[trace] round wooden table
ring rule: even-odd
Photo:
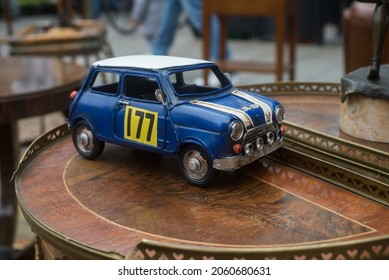
[[[382,175],[382,184],[371,185],[368,178],[354,178],[355,174],[339,167],[338,156],[326,152],[324,157],[317,153],[318,146],[314,147],[315,154],[307,148],[301,152],[297,146],[309,146],[310,139],[304,143],[310,134],[316,135],[312,139],[325,138],[324,134],[305,129],[301,134],[301,140],[290,145],[294,133],[298,133],[291,123],[287,123],[287,131],[283,147],[280,152],[255,162],[233,173],[222,173],[208,189],[191,186],[179,173],[176,158],[163,156],[114,145],[107,144],[103,154],[97,160],[89,161],[79,156],[74,147],[66,123],[39,138],[19,167],[15,182],[18,202],[26,219],[37,236],[36,255],[42,259],[277,259],[372,259],[389,257],[389,216],[387,178]],[[334,131],[331,122],[323,119],[334,118],[334,112],[329,108],[337,105],[336,94],[330,96],[324,106],[319,106],[314,115],[311,106],[317,102],[318,95],[299,96],[299,114],[311,115],[310,124]],[[283,98],[286,109],[295,107],[297,99],[293,96],[289,99]],[[388,156],[377,152],[369,157],[381,157],[387,168]],[[352,143],[346,142],[348,150],[353,149]],[[336,140],[325,140],[327,146]],[[342,149],[338,143],[335,153]]]
[[[62,57],[70,57],[74,60],[78,57],[84,57],[85,66],[89,68],[92,56],[96,57],[96,61],[100,59],[102,54],[105,57],[113,57],[112,49],[106,38],[106,27],[105,23],[101,21],[76,19],[70,22],[71,26],[62,27],[55,24],[55,22],[43,22],[39,24],[34,24],[26,26],[14,36],[8,40],[11,55],[23,56],[25,55],[29,56],[33,55]]]
[[[10,181],[17,164],[19,157],[19,149],[17,123],[18,119],[36,116],[56,111],[66,111],[70,102],[69,93],[81,86],[86,74],[85,68],[75,64],[65,63],[55,58],[33,57],[9,57],[0,59],[0,168],[1,172],[0,199],[0,251],[4,254],[10,251],[14,236],[16,212],[16,202],[14,194],[14,184]]]

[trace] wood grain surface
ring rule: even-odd
[[[271,248],[279,246],[292,246],[306,244],[318,244],[372,237],[389,234],[389,211],[387,207],[267,159],[260,160],[234,173],[222,173],[210,187],[204,189],[189,185],[178,172],[176,159],[157,155],[118,146],[108,145],[102,156],[97,161],[88,161],[77,155],[70,138],[66,138],[38,155],[25,169],[19,178],[18,197],[22,207],[29,213],[33,229],[39,233],[43,227],[62,236],[64,240],[72,240],[87,247],[106,252],[113,252],[120,256],[127,256],[143,238],[175,244],[186,244],[209,247],[232,248]]]
[[[287,166],[288,159],[273,161],[269,156],[232,173],[221,173],[214,183],[205,189],[189,185],[179,172],[176,157],[168,157],[114,145],[107,144],[103,154],[94,161],[85,160],[78,155],[69,136],[42,149],[38,145],[35,150],[39,150],[35,158],[25,166],[17,177],[16,186],[19,204],[27,220],[38,236],[38,246],[41,258],[144,258],[148,259],[219,258],[356,259],[389,258],[389,207],[349,188],[342,188]],[[322,86],[302,85],[308,94],[281,94],[276,97],[285,106],[288,121],[325,134],[348,139],[342,135],[338,125],[339,107],[339,98],[336,94],[328,95],[308,93],[311,88],[317,93]],[[339,169],[327,167],[325,163],[318,165],[306,160],[314,176],[316,167],[334,173],[335,177],[350,176]],[[386,152],[388,144],[368,143],[370,147]],[[297,157],[297,153],[280,153]],[[291,85],[278,85],[290,89]]]

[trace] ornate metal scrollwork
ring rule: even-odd
[[[58,140],[70,134],[72,132],[68,128],[66,123],[65,123],[42,135],[32,142],[24,154],[19,162],[18,166],[11,179],[11,182],[15,177],[15,175],[23,169],[26,164],[34,158],[36,154],[37,154],[47,146],[53,144]]]

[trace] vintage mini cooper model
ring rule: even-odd
[[[71,128],[74,145],[80,155],[88,159],[94,159],[102,153],[106,142],[168,155],[178,155],[178,164],[184,176],[194,185],[205,186],[211,182],[219,170],[233,171],[262,157],[281,147],[284,129],[282,122],[284,118],[284,108],[275,100],[239,89],[233,86],[228,78],[223,74],[215,63],[203,60],[176,57],[139,55],[112,58],[95,62],[91,67],[88,75],[81,89],[77,92],[72,92],[68,121],[69,128]],[[203,77],[207,77],[208,83],[204,83]]]

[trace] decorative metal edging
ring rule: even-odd
[[[295,168],[346,189],[388,206],[389,206],[389,176],[387,167],[389,160],[387,154],[348,142],[299,127],[294,127],[299,133],[293,132],[288,125],[289,131],[284,139],[284,148],[274,152],[271,156],[284,164],[287,164]],[[324,143],[324,147],[319,143]]]
[[[307,129],[301,126],[289,122],[285,122],[286,126],[286,138],[302,144],[306,144],[321,150],[322,151],[349,161],[363,165],[389,175],[389,153],[377,150],[332,136],[312,130]]]
[[[333,243],[327,243],[316,245],[307,245],[286,247],[266,248],[220,248],[199,246],[183,245],[177,245],[154,241],[146,240],[142,240],[126,259],[148,259],[161,260],[165,259],[176,260],[210,260],[223,259],[246,260],[252,259],[257,260],[275,260],[279,259],[286,260],[356,260],[385,259],[389,259],[389,236],[369,238],[364,240],[356,240]]]
[[[267,95],[269,94],[273,96],[276,95],[303,95],[301,96],[312,94],[316,95],[333,96],[340,96],[341,91],[341,87],[339,83],[333,83],[303,82],[279,82],[275,83],[268,83],[251,85],[243,86],[239,86],[239,88],[249,90],[253,92],[262,94]]]
[[[15,177],[26,165],[29,162],[44,148],[54,143],[64,137],[71,134],[71,132],[68,128],[66,123],[63,124],[40,136],[31,143],[24,154],[19,162],[17,167],[11,179],[11,182]]]
[[[385,205],[389,206],[389,154],[359,145],[334,137],[310,130],[304,128],[290,123],[286,123],[287,127],[284,142],[284,148],[274,152],[271,156],[281,162],[289,165],[302,171],[344,188],[362,195]]]
[[[112,252],[105,252],[94,248],[82,243],[78,242],[67,237],[55,231],[43,224],[27,211],[25,205],[20,205],[21,210],[26,220],[34,233],[45,241],[53,246],[57,249],[71,257],[78,259],[100,259],[104,260],[111,259],[123,259],[124,257],[116,253]],[[17,192],[17,196],[19,195]]]
[[[383,204],[389,206],[389,185],[367,176],[362,168],[355,168],[351,167],[347,168],[341,163],[337,163],[331,156],[326,156],[319,152],[310,150],[305,147],[298,147],[294,144],[285,143],[284,147],[272,153],[271,157],[276,160],[282,163],[290,166],[303,172],[319,178],[330,183],[366,197]]]

